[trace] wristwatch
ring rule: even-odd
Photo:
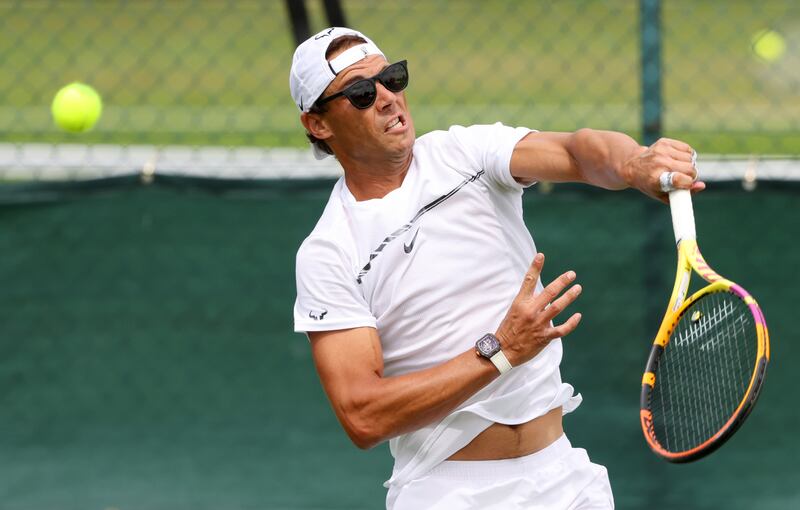
[[[495,366],[501,374],[503,374],[512,369],[512,366],[502,351],[499,339],[494,334],[488,333],[476,342],[476,351],[479,356],[489,359]]]

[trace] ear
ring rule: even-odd
[[[323,119],[321,115],[314,113],[310,113],[302,112],[300,118],[301,122],[307,131],[309,133],[318,139],[323,140],[330,138],[332,134],[327,122]]]

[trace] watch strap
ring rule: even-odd
[[[503,352],[501,350],[489,358],[501,374],[505,373],[512,369],[512,366]]]

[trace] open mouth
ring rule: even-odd
[[[405,120],[403,116],[404,115],[399,115],[391,121],[387,125],[385,129],[385,133],[392,130],[398,127],[398,126],[403,127],[405,126]]]

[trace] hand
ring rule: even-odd
[[[676,140],[665,138],[661,138],[638,155],[626,162],[624,174],[629,185],[658,200],[668,203],[668,194],[661,189],[660,177],[665,172],[673,172],[672,183],[674,189],[688,189],[694,192],[702,191],[705,187],[705,183],[697,180],[697,169],[693,162],[693,149],[686,143]]]
[[[556,327],[551,323],[552,319],[562,311],[578,297],[582,289],[580,285],[574,285],[561,294],[575,279],[576,274],[572,271],[563,274],[544,288],[540,294],[533,295],[540,276],[544,261],[544,255],[538,252],[526,274],[520,290],[495,334],[500,341],[502,349],[512,366],[517,366],[533,358],[555,338],[566,336],[576,328],[581,318],[581,313],[574,313],[566,322]]]

